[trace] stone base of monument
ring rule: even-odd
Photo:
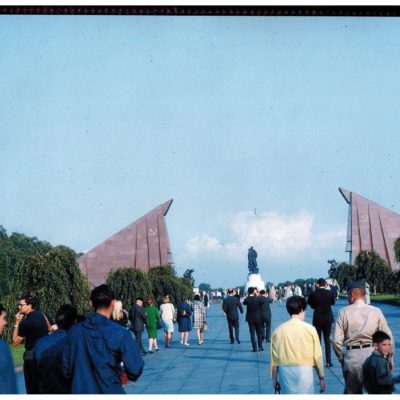
[[[265,290],[265,284],[260,274],[250,273],[248,276],[247,281],[245,287],[245,292],[246,294],[249,287],[254,287],[258,289],[259,290]]]

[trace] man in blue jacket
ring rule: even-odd
[[[141,354],[130,333],[126,329],[110,320],[116,299],[113,291],[108,285],[101,285],[93,289],[90,297],[95,313],[89,317],[83,322],[72,327],[68,333],[66,345],[63,356],[63,371],[66,378],[71,380],[71,394],[125,394],[119,375],[122,368],[126,373],[129,380],[136,381],[142,373],[144,364]]]

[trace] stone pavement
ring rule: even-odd
[[[240,334],[241,344],[230,345],[229,340],[226,319],[219,304],[214,304],[208,310],[209,331],[205,333],[205,343],[199,347],[194,330],[190,334],[190,348],[180,346],[178,332],[174,333],[171,349],[165,349],[161,331],[159,331],[159,339],[160,351],[144,357],[145,367],[143,374],[135,384],[129,383],[126,387],[127,393],[132,394],[273,394],[272,382],[270,376],[270,350],[267,342],[264,352],[252,353],[248,327],[242,314],[240,324]],[[400,328],[399,307],[379,304],[388,321],[396,340],[395,366],[397,374],[400,363]],[[333,367],[325,370],[327,389],[326,394],[343,394],[343,380],[340,367],[333,353]],[[279,302],[271,305],[272,313],[272,330],[289,318],[284,304]],[[340,300],[334,307],[334,316],[346,304],[344,300]],[[20,393],[24,393],[23,378],[20,373],[19,378]],[[306,321],[311,322],[312,310],[308,308],[306,312]],[[320,386],[316,385],[316,394]],[[396,394],[400,394],[398,386]]]

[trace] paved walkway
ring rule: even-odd
[[[226,319],[219,304],[214,304],[208,310],[209,331],[205,335],[205,343],[199,347],[194,330],[190,336],[190,347],[186,348],[180,346],[178,332],[174,333],[172,348],[165,350],[163,338],[159,340],[160,348],[159,352],[145,356],[145,367],[142,377],[134,384],[129,383],[126,387],[127,393],[134,394],[273,394],[272,383],[270,376],[270,351],[269,346],[264,346],[265,352],[252,353],[248,328],[243,315],[240,322],[241,344],[230,345],[227,329]],[[380,305],[397,340],[396,345],[397,350],[395,359],[396,371],[400,366],[400,320],[399,315],[400,311],[398,307],[387,305]],[[325,370],[327,387],[326,394],[343,394],[343,380],[340,367],[333,353],[333,367]],[[275,303],[271,305],[272,311],[272,329],[288,319],[288,315],[284,303]],[[339,300],[334,309],[334,315],[346,304],[344,300]],[[24,393],[23,379],[20,374],[19,379],[20,393]],[[311,322],[312,310],[307,309],[306,321]],[[316,394],[319,389],[319,384],[316,388]],[[398,389],[396,394],[400,393]]]

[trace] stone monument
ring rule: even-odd
[[[247,279],[247,281],[245,287],[245,292],[246,294],[249,287],[254,287],[258,289],[259,290],[265,290],[265,284],[260,274],[259,275],[259,270],[257,264],[257,254],[256,250],[252,247],[251,246],[249,250],[248,248],[248,265],[249,273]]]

